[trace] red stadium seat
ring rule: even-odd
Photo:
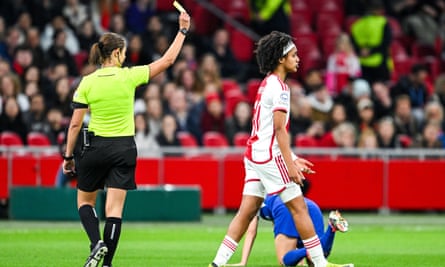
[[[81,51],[78,53],[73,55],[74,60],[76,65],[77,70],[80,72],[87,61],[88,59],[88,53],[85,51]]]
[[[236,59],[241,62],[248,62],[252,59],[254,47],[254,41],[252,40],[247,36],[243,33],[237,30],[230,30],[230,42],[231,48]]]
[[[27,136],[27,142],[29,146],[51,146],[51,143],[49,139],[45,134],[38,132],[29,132]]]
[[[247,99],[249,103],[253,105],[256,99],[256,97],[261,81],[260,79],[250,79],[247,83]]]
[[[198,147],[198,144],[196,139],[192,134],[188,132],[183,131],[177,133],[177,136],[182,147]]]
[[[224,0],[224,2],[226,2],[227,7],[226,5],[227,10],[226,11],[228,15],[236,19],[238,19],[245,22],[249,22],[250,20],[250,14],[249,5],[248,1],[242,0],[236,0],[228,1]]]
[[[291,3],[292,4],[291,9],[292,10],[291,17],[291,28],[295,27],[297,25],[294,23],[298,21],[297,18],[304,21],[308,24],[311,25],[313,21],[313,12],[309,5],[306,1],[302,0],[292,0]]]
[[[317,147],[318,145],[318,144],[317,140],[310,136],[309,136],[302,134],[301,135],[297,135],[295,138],[295,143],[296,147]]]
[[[387,17],[387,20],[391,29],[392,36],[394,40],[400,39],[403,35],[402,27],[401,26],[398,20],[392,17]]]
[[[228,142],[226,138],[222,133],[213,131],[208,131],[210,132],[205,132],[203,135],[203,143],[205,147],[227,147],[229,146]]]
[[[225,116],[227,117],[231,117],[236,106],[240,101],[247,101],[245,96],[244,95],[241,90],[232,90],[226,93],[224,97],[225,107]]]
[[[403,58],[407,58],[408,56],[408,55],[405,48],[402,44],[401,42],[395,40],[391,43],[390,47],[391,55],[393,59],[398,58],[396,59]]]
[[[245,132],[239,132],[235,134],[233,138],[233,142],[234,146],[239,147],[245,147],[250,136],[250,134]]]
[[[351,16],[347,16],[344,20],[344,27],[346,32],[350,33],[351,31],[351,27],[354,22],[360,18],[359,16],[349,15]]]
[[[4,146],[22,146],[24,145],[22,140],[18,134],[14,132],[6,131],[1,133],[0,134],[0,144]]]
[[[310,20],[306,19],[302,14],[296,14],[294,12],[290,18],[291,28],[291,34],[292,36],[296,36],[304,34],[308,34],[313,33],[313,29],[312,29]]]
[[[392,79],[393,81],[397,81],[401,76],[409,74],[410,71],[413,64],[417,63],[417,59],[411,58],[395,58],[393,59],[394,65],[394,70],[392,74]]]
[[[234,91],[241,91],[241,90],[240,86],[236,80],[232,79],[223,79],[221,84],[223,95],[226,96],[229,92]]]

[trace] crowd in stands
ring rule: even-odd
[[[445,148],[444,130],[445,80],[444,68],[445,0],[399,0],[389,1],[367,0],[289,0],[273,1],[241,0],[226,1],[208,0],[228,15],[261,34],[266,26],[283,29],[294,37],[301,62],[299,72],[289,77],[287,82],[291,91],[291,118],[290,129],[293,145],[300,147],[425,148]],[[81,77],[90,73],[98,67],[88,64],[89,48],[103,32],[114,31],[126,37],[128,46],[125,66],[147,64],[158,58],[164,53],[177,30],[175,22],[176,11],[163,1],[143,0],[67,0],[63,1],[3,0],[0,4],[0,135],[4,132],[16,132],[24,145],[28,144],[28,134],[35,132],[45,133],[51,145],[60,144],[72,111],[70,105],[72,96]],[[251,111],[260,80],[253,53],[254,41],[244,36],[236,29],[214,16],[196,2],[191,0],[182,2],[191,15],[194,24],[178,59],[172,67],[137,90],[135,97],[135,137],[142,156],[157,156],[162,146],[199,146],[214,145],[243,146],[251,129]],[[378,32],[370,41],[361,32]],[[218,137],[224,140],[213,144],[211,139]]]

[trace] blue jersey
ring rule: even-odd
[[[271,196],[267,196],[260,211],[260,216],[264,219],[273,221],[274,225],[274,233],[275,237],[279,234],[285,235],[289,237],[300,239],[300,237],[295,225],[292,217],[288,209],[281,199],[278,195],[273,195]],[[324,222],[322,213],[320,209],[316,203],[309,199],[304,198],[317,235],[320,237],[324,235]]]

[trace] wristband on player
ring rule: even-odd
[[[63,159],[67,161],[73,160],[74,159],[74,155],[68,156],[65,155],[65,153],[63,153],[62,156]]]

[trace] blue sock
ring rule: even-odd
[[[320,241],[322,245],[325,257],[327,258],[329,255],[331,251],[333,244],[335,235],[335,231],[329,223],[328,226],[325,232],[321,238],[320,237]]]
[[[298,264],[301,260],[307,256],[307,253],[306,248],[302,248],[300,249],[295,249],[290,251],[284,255],[283,260],[283,264],[286,266],[294,266]]]

